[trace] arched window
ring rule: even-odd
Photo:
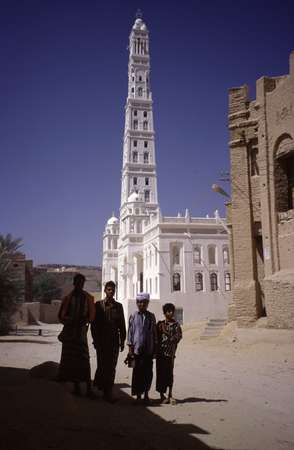
[[[147,111],[144,111],[143,114],[144,118],[148,117],[147,116]]]
[[[137,185],[137,177],[133,177],[133,185]]]
[[[138,90],[138,96],[141,97],[143,93],[143,91],[142,87],[139,87]]]
[[[199,264],[201,264],[201,247],[199,245],[195,245],[193,248],[193,262]]]
[[[138,161],[138,153],[137,151],[133,151],[132,156],[132,161],[133,163],[137,163]]]
[[[180,250],[178,246],[174,246],[172,250],[172,264],[177,265],[181,264],[180,263]]]
[[[275,180],[276,208],[277,212],[285,212],[291,209],[294,209],[294,140],[288,135],[283,135],[285,136],[281,139],[277,149],[274,164],[275,170],[274,172]]]
[[[231,291],[231,278],[230,273],[226,272],[224,277],[225,281],[225,291]]]
[[[210,279],[211,291],[217,291],[218,289],[218,283],[217,274],[215,273],[211,273],[210,275]]]
[[[150,202],[150,191],[148,190],[147,189],[144,193],[144,201],[146,202]]]
[[[199,272],[195,274],[195,290],[198,291],[203,291],[203,274],[200,272]]]
[[[180,274],[176,272],[176,273],[173,274],[173,278],[172,280],[173,284],[172,288],[173,286],[173,291],[180,291],[181,289],[181,278]]]
[[[223,260],[224,264],[230,264],[229,253],[229,251],[228,246],[224,246],[223,249]]]
[[[136,130],[138,129],[138,120],[134,120],[133,123],[133,129]]]
[[[208,260],[209,264],[216,264],[216,246],[212,245],[208,247]]]
[[[144,121],[143,124],[143,130],[148,130],[148,121]]]
[[[143,159],[144,163],[147,164],[149,163],[149,153],[148,152],[144,152]]]

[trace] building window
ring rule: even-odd
[[[226,272],[225,275],[225,291],[231,291],[231,278],[230,273]]]
[[[216,247],[213,245],[212,245],[208,247],[208,260],[209,264],[216,264]]]
[[[290,158],[288,158],[286,162],[287,166],[288,190],[288,208],[290,209],[294,209],[294,155]]]
[[[148,121],[144,121],[143,124],[143,130],[148,130]]]
[[[141,97],[143,93],[143,91],[142,87],[139,87],[138,90],[138,96]]]
[[[195,290],[198,291],[203,291],[203,274],[199,272],[195,274]]]
[[[136,151],[135,150],[132,154],[132,161],[133,163],[137,163],[138,161],[138,152]]]
[[[218,289],[218,285],[217,274],[215,273],[211,273],[210,275],[210,279],[211,291],[217,291]]]
[[[175,320],[181,324],[182,326],[183,324],[183,308],[175,308],[175,312],[174,316]]]
[[[173,274],[172,283],[173,291],[180,291],[181,289],[181,278],[180,274],[176,272],[176,273]]]
[[[142,81],[142,76],[140,74],[139,79],[139,81]]]
[[[137,130],[138,128],[138,120],[134,120],[133,122],[133,126],[134,130]]]
[[[133,94],[134,92],[134,88],[132,86],[131,91]]]
[[[137,140],[134,140],[133,143],[134,147],[137,147]]]
[[[133,185],[137,185],[137,177],[133,177]]]
[[[144,111],[143,114],[144,118],[148,117],[147,116],[147,111]]]
[[[253,147],[250,151],[250,170],[251,176],[259,175],[258,155],[258,149],[257,147]]]
[[[144,141],[144,148],[147,148],[148,146],[148,141]]]
[[[147,164],[149,163],[149,153],[148,152],[144,152],[143,159],[144,163]]]
[[[223,248],[223,260],[224,264],[228,264],[230,263],[229,256],[229,251],[227,246],[226,246],[224,247]]]
[[[150,191],[148,190],[147,189],[144,193],[144,201],[146,202],[150,202]]]
[[[137,110],[134,110],[134,116],[137,116]]]
[[[158,279],[159,278],[155,277],[155,294],[159,293],[158,292]]]
[[[197,264],[201,264],[201,247],[198,245],[197,245],[193,247],[193,262]]]
[[[172,249],[172,264],[175,265],[179,265],[180,263],[180,250],[178,246],[174,246]]]
[[[149,184],[149,179],[147,176],[145,179],[145,185],[148,186]]]
[[[289,210],[294,209],[294,141],[288,134],[281,141],[277,150],[274,165],[275,170],[274,174],[275,180],[275,186],[276,208],[277,212],[285,212]]]

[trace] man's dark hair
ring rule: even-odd
[[[106,282],[104,289],[105,290],[107,289],[105,288],[111,287],[115,290],[116,289],[116,285],[114,281],[110,280],[111,281]]]
[[[171,303],[166,303],[165,305],[164,303],[162,310],[163,308],[163,312],[164,314],[168,311],[176,312],[175,311],[175,305]]]
[[[73,282],[74,286],[77,282],[81,281],[85,282],[86,280],[85,276],[83,274],[79,273],[78,273],[74,275]]]

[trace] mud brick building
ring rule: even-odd
[[[293,328],[294,324],[294,51],[290,56],[290,68],[289,75],[274,77],[262,77],[256,81],[256,100],[249,100],[247,85],[229,90],[229,117],[232,201],[228,208],[228,218],[231,225],[231,239],[233,279],[233,303],[230,307],[229,315],[232,319],[236,317],[239,326],[251,326],[260,316],[267,315],[268,327]]]

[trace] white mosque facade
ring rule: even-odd
[[[138,292],[148,292],[150,296],[150,309],[159,318],[162,313],[162,305],[167,302],[175,303],[177,318],[185,324],[210,318],[226,318],[228,305],[231,295],[231,280],[228,237],[223,221],[217,217],[209,218],[191,217],[187,209],[183,216],[167,217],[162,215],[158,201],[152,99],[150,80],[149,38],[147,27],[141,18],[137,18],[130,34],[128,77],[128,94],[125,111],[125,122],[121,187],[121,202],[119,218],[112,216],[107,222],[103,236],[102,284],[109,280],[115,281],[117,285],[117,298],[124,306],[126,317],[136,308],[135,298]]]

